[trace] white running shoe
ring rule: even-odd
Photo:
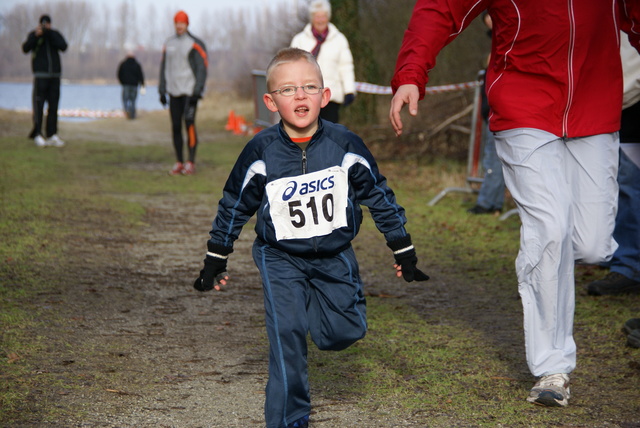
[[[558,373],[541,377],[535,384],[527,398],[528,401],[538,405],[553,407],[566,407],[570,398],[570,382],[569,375],[564,373]]]
[[[47,146],[47,142],[42,135],[37,135],[34,139],[35,144],[39,147],[43,147]]]
[[[182,174],[183,166],[184,165],[180,162],[176,162],[172,168],[169,172],[169,175],[178,175]]]
[[[195,165],[193,162],[189,161],[184,164],[182,171],[181,171],[183,175],[191,175],[195,174],[196,170],[195,169]]]
[[[65,142],[59,138],[60,137],[56,134],[55,134],[49,138],[47,142],[49,144],[48,145],[56,147],[63,147],[65,144]]]

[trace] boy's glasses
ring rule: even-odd
[[[284,86],[270,93],[277,93],[283,96],[289,97],[295,95],[298,88],[302,88],[305,93],[311,95],[319,94],[324,88],[314,85],[307,85],[299,86],[287,85],[289,86]]]

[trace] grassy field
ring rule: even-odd
[[[310,348],[310,371],[315,394],[327,394],[373,411],[382,407],[419,426],[485,426],[640,427],[640,350],[627,347],[620,329],[626,319],[640,316],[640,296],[588,297],[582,286],[606,273],[594,267],[577,267],[575,336],[578,344],[578,364],[572,388],[575,398],[567,409],[546,409],[530,405],[524,400],[533,382],[524,360],[520,307],[513,265],[518,246],[519,224],[517,215],[502,222],[493,216],[470,216],[464,211],[475,203],[473,194],[451,194],[432,208],[426,203],[445,187],[464,185],[465,165],[445,160],[422,162],[404,160],[383,162],[380,166],[409,215],[408,226],[419,253],[420,265],[433,279],[423,284],[385,286],[380,273],[389,269],[390,257],[382,239],[369,219],[354,244],[362,264],[362,277],[376,285],[368,299],[370,331],[366,339],[342,353],[324,353]],[[0,425],[8,427],[32,389],[53,387],[40,379],[36,384],[29,375],[36,369],[25,356],[46,350],[45,338],[38,335],[39,325],[62,323],[53,313],[31,303],[35,296],[57,293],[59,272],[82,268],[78,260],[69,260],[66,251],[76,235],[90,236],[93,228],[102,226],[135,234],[143,220],[144,210],[135,198],[147,195],[169,195],[178,200],[218,193],[246,138],[224,133],[224,115],[211,113],[200,130],[199,173],[186,182],[165,176],[173,157],[169,144],[120,145],[90,137],[73,140],[63,149],[38,149],[24,137],[28,133],[29,117],[0,111],[0,197],[0,329]],[[154,115],[141,119],[168,135],[168,119]],[[107,126],[130,126],[122,121]]]

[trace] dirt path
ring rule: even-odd
[[[69,348],[54,346],[48,355],[42,356],[43,372],[58,374],[65,387],[33,399],[55,400],[60,408],[82,409],[80,418],[49,421],[54,426],[105,427],[228,427],[263,426],[262,412],[267,372],[267,352],[260,280],[251,256],[252,233],[244,233],[236,244],[230,268],[234,274],[232,287],[221,293],[197,293],[190,286],[203,254],[197,243],[207,240],[194,224],[209,225],[212,213],[207,201],[176,201],[170,196],[136,198],[147,210],[146,225],[140,234],[128,235],[112,234],[106,230],[89,241],[85,239],[73,241],[80,262],[78,271],[68,272],[67,287],[58,297],[47,296],[45,302],[56,305],[71,322],[66,339]],[[383,410],[379,415],[364,414],[348,402],[335,401],[328,397],[314,396],[314,428],[346,426],[357,422],[366,427],[418,426],[406,421],[390,420]],[[78,361],[74,355],[84,355],[86,359]],[[82,390],[87,387],[91,390],[87,396]],[[69,386],[75,386],[76,390],[69,393]],[[43,420],[32,426],[42,426]]]
[[[108,213],[87,212],[73,218],[78,232],[67,243],[68,256],[76,262],[63,276],[64,287],[56,293],[39,295],[35,304],[44,312],[42,329],[32,334],[48,339],[46,352],[28,357],[38,366],[32,377],[48,376],[46,386],[31,391],[20,427],[136,427],[215,428],[264,426],[263,409],[268,357],[261,284],[249,250],[255,234],[248,224],[236,245],[229,265],[234,280],[226,292],[198,293],[191,286],[200,267],[215,200],[169,194],[153,196],[113,196],[134,199],[145,208],[144,225],[134,231],[124,230]],[[532,380],[524,362],[521,320],[521,309],[513,279],[473,278],[474,273],[448,272],[430,260],[428,273],[437,273],[427,285],[384,282],[377,274],[389,265],[389,254],[379,233],[363,231],[355,242],[368,294],[392,293],[414,308],[429,325],[462,325],[469,331],[482,332],[484,340],[478,344],[503,363],[518,392],[525,394]],[[316,390],[312,381],[313,428],[356,426],[365,428],[428,427],[423,414],[398,414],[396,402],[379,407]],[[167,144],[168,124],[164,116],[151,126],[140,121],[118,123],[62,124],[67,135],[122,144]],[[580,388],[576,406],[597,403],[591,414],[616,399],[618,389],[628,396],[638,375],[634,374],[627,384],[618,384],[616,390],[609,388],[618,378],[620,369],[615,367],[596,372],[580,369],[575,373]],[[633,423],[619,425],[606,421],[583,426],[640,426]],[[0,124],[0,132],[14,132],[14,124]],[[619,415],[621,420],[636,421],[632,411]],[[597,352],[585,343],[580,344],[582,354]],[[611,339],[605,336],[593,340],[604,344]],[[214,140],[217,135],[205,134],[204,139]],[[63,320],[52,324],[49,319]]]
[[[119,229],[117,224],[102,224],[109,220],[101,213],[86,213],[75,226],[79,232],[68,241],[68,256],[76,260],[75,267],[64,274],[65,287],[59,292],[40,296],[39,305],[56,313],[69,324],[47,324],[37,334],[51,338],[47,353],[33,357],[40,368],[34,375],[55,377],[61,387],[33,391],[30,397],[30,411],[22,426],[132,427],[231,427],[264,426],[263,407],[268,355],[260,278],[251,257],[252,226],[248,225],[238,241],[229,267],[233,274],[233,284],[226,292],[200,293],[190,287],[199,269],[213,213],[211,200],[177,199],[173,196],[137,196],[134,200],[146,209],[145,227],[132,233]],[[325,428],[357,424],[364,427],[418,426],[407,421],[390,418],[383,408],[378,414],[364,413],[351,402],[313,394],[314,427]],[[137,129],[150,129],[133,121],[114,126],[101,121],[90,124],[62,124],[74,137],[128,144],[121,136],[130,135]],[[161,131],[157,130],[135,139],[135,144],[157,144]],[[60,415],[43,421],[39,406],[59,407]],[[88,239],[82,232],[91,231]]]

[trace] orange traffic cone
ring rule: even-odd
[[[244,134],[246,127],[246,122],[243,116],[236,116],[236,126],[233,132],[234,132],[235,135],[240,135]]]
[[[230,110],[227,123],[225,126],[225,130],[232,131],[236,132],[235,131],[235,130],[237,126],[237,121],[234,110]]]

